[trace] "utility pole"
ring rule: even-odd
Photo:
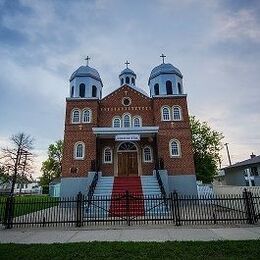
[[[228,143],[223,144],[226,146],[227,155],[228,157],[229,165],[233,164],[231,162],[230,151],[229,153]]]

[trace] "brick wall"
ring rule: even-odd
[[[92,131],[92,127],[112,127],[112,120],[114,116],[121,116],[125,113],[129,113],[133,116],[138,115],[142,117],[142,126],[159,126],[159,130],[157,143],[158,157],[163,158],[165,167],[171,175],[191,174],[195,174],[193,159],[191,141],[191,134],[188,115],[186,96],[167,97],[165,98],[160,97],[152,99],[127,86],[123,86],[112,93],[100,101],[96,100],[81,100],[67,99],[64,145],[64,155],[62,173],[63,177],[81,176],[85,176],[91,168],[91,160],[96,160],[96,138]],[[182,111],[183,120],[179,122],[161,122],[161,107],[166,104],[170,107],[177,105],[181,107]],[[113,159],[115,159],[116,145],[114,139],[100,139],[100,146],[99,150],[100,156],[100,169],[104,175],[109,175],[114,173],[114,168],[113,164],[104,164],[102,156],[104,146],[109,146],[114,150]],[[88,108],[92,109],[92,122],[88,124],[71,124],[71,111],[75,108],[81,109]],[[143,174],[151,174],[155,166],[155,161],[152,163],[144,163],[143,158],[142,149],[145,145],[149,144],[155,149],[151,138],[143,138],[138,144],[141,148],[140,154],[142,163],[142,170]],[[83,160],[74,160],[73,157],[74,144],[78,141],[83,141],[86,146],[86,158]],[[169,141],[174,138],[178,139],[181,144],[181,149],[182,153],[180,158],[171,158],[169,152]],[[123,97],[130,97],[132,101],[130,106],[123,106],[122,101]],[[72,166],[78,168],[78,172],[74,174],[69,173]]]

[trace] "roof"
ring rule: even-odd
[[[61,178],[56,178],[52,180],[49,184],[54,185],[55,184],[59,184],[61,182]]]
[[[183,77],[182,74],[179,69],[178,69],[171,64],[169,63],[163,63],[158,66],[157,66],[152,70],[149,79],[149,83],[150,81],[150,80],[162,74],[175,74],[181,77],[181,78]]]
[[[230,166],[223,168],[224,170],[227,169],[239,167],[250,165],[260,163],[260,155],[258,156],[256,156],[252,158],[245,160],[241,162],[236,163]]]
[[[104,99],[106,98],[116,91],[125,86],[126,86],[140,93],[145,96],[150,98],[150,97],[147,93],[147,92],[142,89],[142,88],[128,84],[125,84],[117,88],[102,98]]]
[[[91,77],[101,82],[101,79],[99,74],[97,70],[88,66],[80,66],[77,70],[73,72],[70,78],[70,82],[71,81],[76,77]]]
[[[134,71],[128,68],[126,68],[122,71],[121,72],[119,76],[119,77],[124,74],[130,74],[135,76],[136,78],[136,75]]]

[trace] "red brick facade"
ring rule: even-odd
[[[135,142],[138,149],[138,175],[150,175],[156,167],[159,157],[164,163],[164,168],[168,170],[169,175],[188,175],[195,174],[191,142],[191,132],[189,124],[186,95],[175,95],[160,97],[160,96],[151,98],[126,85],[124,85],[101,100],[96,99],[68,98],[67,100],[65,126],[64,149],[62,172],[62,177],[76,177],[87,176],[88,172],[92,170],[94,164],[98,166],[98,170],[100,170],[104,176],[109,175],[115,175],[115,172],[120,175],[117,171],[117,149],[119,142],[116,142],[114,137],[105,137],[97,139],[93,131],[92,127],[112,127],[112,121],[115,116],[121,116],[125,113],[129,113],[132,116],[140,116],[142,119],[142,127],[155,126],[159,127],[158,133],[150,136],[142,136],[140,141]],[[166,105],[170,107],[175,105],[180,106],[182,113],[182,121],[162,121],[161,116],[161,108]],[[92,112],[92,118],[91,123],[84,123],[72,124],[72,110],[76,108],[82,110],[88,107]],[[176,139],[180,142],[181,152],[181,156],[176,158],[171,158],[169,147],[169,143],[171,139]],[[79,140],[85,144],[85,157],[81,160],[74,159],[74,146]],[[113,154],[112,164],[103,164],[103,150],[106,146],[112,148]],[[153,162],[143,162],[143,148],[147,145],[151,146],[153,150]],[[121,100],[125,97],[129,97],[132,103],[128,106],[124,106]]]

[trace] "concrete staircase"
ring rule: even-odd
[[[148,196],[148,194],[150,198],[154,198],[151,200],[144,200],[145,211],[147,215],[153,216],[156,214],[161,214],[159,215],[167,214],[167,208],[165,204],[161,199],[162,194],[157,180],[155,176],[141,176],[143,195]]]
[[[159,185],[157,180],[155,176],[141,176],[141,180],[142,186],[143,195],[161,195],[161,193]]]
[[[110,176],[108,177],[101,177],[99,178],[94,192],[94,196],[111,196],[112,194],[113,187],[114,181],[114,177],[110,177]]]
[[[109,214],[108,213],[110,207],[110,203],[109,200],[106,200],[102,203],[98,200],[102,198],[103,200],[107,195],[108,199],[112,194],[113,187],[114,181],[114,177],[99,177],[93,196],[93,198],[89,207],[86,207],[86,215],[89,219],[90,218],[98,216],[102,216],[102,218],[106,218]]]
[[[139,194],[142,193],[144,197],[149,196],[152,200],[144,200],[144,213],[151,216],[157,214],[163,215],[162,214],[167,214],[167,210],[166,206],[160,198],[162,196],[158,182],[155,176],[141,176],[140,179],[142,188]],[[98,180],[93,196],[92,202],[86,213],[89,217],[96,216],[100,216],[107,217],[109,216],[109,212],[112,206],[111,206],[109,201],[106,201],[103,203],[94,200],[101,198],[105,198],[105,196],[111,197],[115,192],[115,190],[113,194],[113,190],[115,178],[113,177],[100,177]],[[120,187],[120,189],[118,188],[118,192],[122,190],[122,194],[124,189]],[[131,194],[131,189],[130,192]]]

